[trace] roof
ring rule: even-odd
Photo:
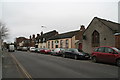
[[[62,39],[67,38],[71,38],[77,34],[79,34],[77,33],[81,30],[75,30],[77,31],[73,31],[65,33],[59,34],[50,38],[49,40]]]
[[[110,21],[108,20],[102,19],[95,17],[96,18],[105,25],[109,28],[116,33],[116,32],[120,32],[120,24],[115,22]]]
[[[94,18],[88,26],[86,30],[84,31],[86,31],[95,19],[99,20],[99,22],[100,22],[107,27],[112,31],[114,32],[112,33],[120,33],[120,24],[118,23],[107,20],[96,17],[94,17]]]
[[[42,34],[39,38],[39,40],[40,38],[42,43],[44,37],[45,40],[44,43],[46,41],[51,37],[59,33],[55,30]]]

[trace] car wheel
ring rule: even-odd
[[[116,62],[117,66],[119,66],[120,68],[120,60],[119,58]]]
[[[77,60],[78,58],[77,54],[76,56],[75,54],[74,59]]]
[[[96,63],[97,62],[97,58],[95,56],[91,58],[93,63],[94,61]]]
[[[63,55],[64,59],[66,56],[64,53]]]

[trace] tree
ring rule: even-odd
[[[0,50],[2,47],[2,43],[4,39],[8,36],[8,30],[5,25],[5,23],[4,25],[1,21],[0,24]]]
[[[5,25],[5,24],[0,23],[0,39],[3,39],[7,37],[8,35],[8,30]]]

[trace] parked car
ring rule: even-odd
[[[37,48],[36,47],[35,52],[39,53],[41,49],[42,51],[42,48]]]
[[[104,46],[106,47],[102,46],[104,47],[98,47],[93,50],[91,59],[92,59],[93,62],[100,62],[98,61],[110,63],[116,63],[120,68],[120,50],[114,47],[108,47]]]
[[[29,49],[26,47],[22,47],[22,51],[27,51]]]
[[[42,48],[40,51],[40,53],[50,54],[51,52],[51,50],[47,48]]]
[[[36,47],[35,49],[35,47],[30,47],[30,51],[33,52],[35,52]]]
[[[75,60],[80,59],[89,59],[90,57],[90,55],[89,54],[84,52],[81,50],[73,48],[69,48],[71,49],[67,49],[63,54],[63,57],[67,57],[77,59]]]
[[[18,46],[17,49],[18,51],[22,51],[22,47]]]
[[[51,55],[55,55],[60,56],[64,53],[65,49],[61,48],[55,48],[51,53]]]

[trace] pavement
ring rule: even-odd
[[[2,79],[2,51],[0,49],[0,80]]]
[[[23,78],[20,71],[19,72],[18,66],[10,55],[10,52],[6,52],[8,51],[4,52],[4,56],[3,54],[4,57],[2,59],[2,79],[9,78]]]

